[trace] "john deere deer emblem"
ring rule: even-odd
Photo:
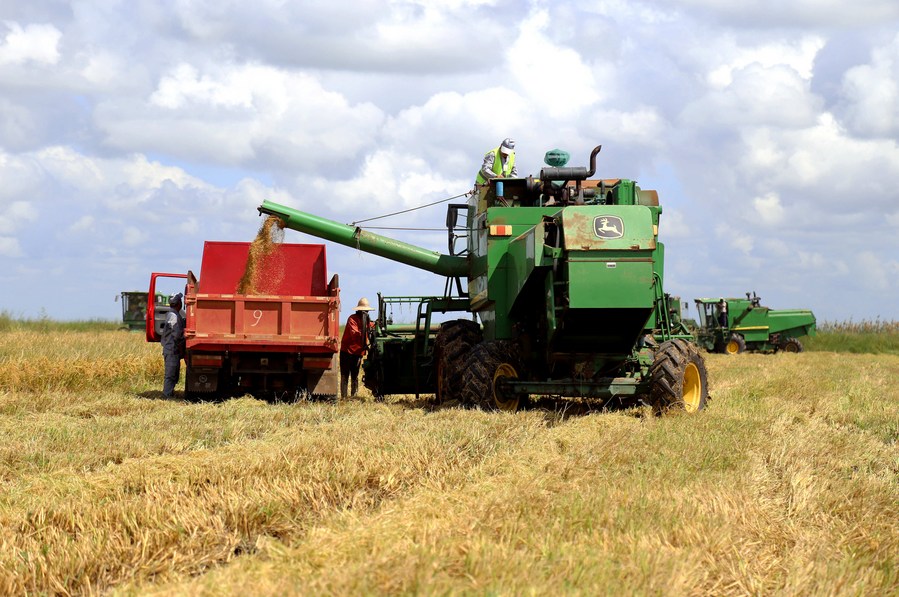
[[[604,216],[594,217],[594,232],[597,237],[604,239],[609,239],[622,238],[624,231],[624,227],[623,222],[619,216]]]

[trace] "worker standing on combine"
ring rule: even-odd
[[[162,330],[161,341],[165,366],[163,394],[167,397],[173,397],[175,387],[180,377],[180,362],[184,355],[184,335],[185,321],[181,311],[183,303],[183,296],[180,292],[169,296],[169,306],[171,310],[166,315],[165,323]]]
[[[500,177],[517,177],[517,171],[515,165],[515,142],[510,138],[505,138],[498,147],[489,151],[485,155],[483,164],[476,177],[476,185],[486,185],[489,179]]]
[[[353,314],[348,317],[341,340],[340,355],[341,397],[348,398],[348,385],[351,385],[351,397],[358,394],[358,375],[361,362],[369,347],[369,332],[374,326],[374,322],[370,322],[370,311],[374,310],[369,304],[368,299],[363,297],[359,301]]]

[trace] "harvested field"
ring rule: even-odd
[[[247,398],[196,404],[161,398],[162,364],[158,345],[147,345],[140,335],[117,332],[39,332],[16,330],[0,333],[0,593],[217,595],[226,594],[684,594],[739,595],[777,594],[884,595],[899,593],[899,356],[891,354],[706,355],[713,399],[704,413],[654,418],[645,410],[566,416],[562,408],[501,414],[459,409],[435,410],[409,399],[273,404]]]

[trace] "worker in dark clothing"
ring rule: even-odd
[[[374,322],[371,322],[369,312],[373,310],[367,299],[363,297],[359,301],[353,314],[347,319],[341,342],[340,353],[341,397],[348,397],[348,385],[352,386],[350,395],[355,396],[358,391],[358,375],[361,362],[368,350],[369,342],[369,332],[374,326]]]
[[[184,334],[185,320],[181,312],[183,304],[183,296],[180,292],[169,297],[169,306],[171,310],[166,315],[165,323],[162,330],[161,341],[165,366],[163,394],[167,397],[174,397],[174,389],[179,379],[181,360],[184,356],[185,344]]]

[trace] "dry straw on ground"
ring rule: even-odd
[[[528,411],[512,415],[454,409],[433,411],[411,401],[274,404],[244,398],[211,405],[160,400],[161,358],[151,375],[92,377],[83,384],[27,384],[8,369],[94,358],[103,369],[102,343],[110,345],[110,359],[160,357],[136,335],[109,333],[95,344],[84,335],[53,336],[24,351],[16,340],[0,336],[0,473],[0,593],[243,594],[510,594],[895,595],[899,582],[899,356],[833,354],[708,356],[714,400],[703,414],[653,418],[645,410],[567,417],[558,412]],[[66,380],[63,362],[53,375]]]

